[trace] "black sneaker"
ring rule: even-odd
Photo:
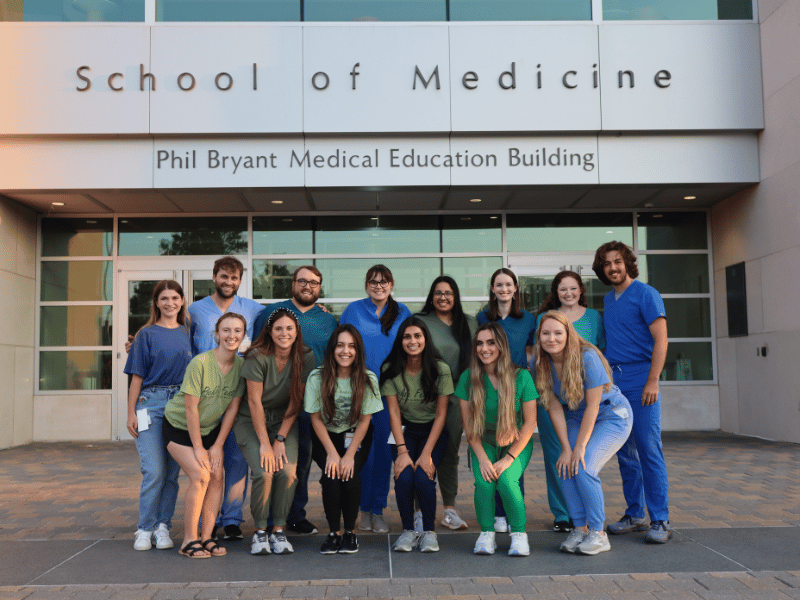
[[[326,538],[324,542],[320,548],[320,554],[326,555],[327,554],[336,554],[340,549],[342,539],[340,535],[336,533],[332,532]]]
[[[303,520],[293,524],[287,524],[286,529],[295,533],[303,535],[310,535],[318,532],[318,528],[305,518]]]
[[[344,554],[349,554],[358,552],[359,545],[357,537],[354,532],[350,531],[344,533],[338,552]]]
[[[572,531],[574,527],[571,520],[567,521],[556,520],[553,526],[553,530],[559,532],[567,533]]]
[[[239,526],[234,524],[224,526],[224,540],[229,541],[243,540],[243,533]]]

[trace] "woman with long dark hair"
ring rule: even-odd
[[[436,277],[432,283],[422,311],[416,315],[427,325],[433,344],[449,367],[454,385],[458,382],[459,377],[469,366],[472,339],[478,327],[475,317],[465,314],[461,302],[459,287],[453,278],[447,275]],[[448,443],[437,470],[437,474],[443,505],[443,517],[441,523],[452,530],[464,529],[468,526],[455,509],[455,502],[458,490],[458,476],[459,458],[462,435],[461,403],[457,396],[451,395],[447,413],[446,422],[448,433]],[[415,531],[417,528],[416,521],[421,520],[421,511],[415,514]]]
[[[298,430],[296,419],[303,405],[305,382],[316,364],[313,352],[303,344],[301,331],[294,313],[286,308],[280,308],[272,312],[259,336],[246,353],[242,374],[247,386],[247,402],[241,405],[234,429],[236,439],[251,471],[251,507],[256,529],[251,544],[251,554],[287,554],[294,551],[284,532],[286,519],[294,497],[298,450]],[[267,524],[271,508],[273,515],[273,532],[267,537]]]
[[[386,398],[390,416],[391,430],[396,442],[394,453],[395,494],[403,526],[403,533],[393,546],[395,551],[408,552],[418,545],[421,552],[434,552],[440,549],[435,531],[436,501],[436,470],[447,445],[448,434],[445,424],[449,399],[453,386],[449,368],[433,345],[426,325],[418,317],[410,317],[401,324],[391,352],[384,364],[381,376],[381,392]],[[420,505],[422,516],[422,534],[415,532],[414,506],[415,501]]]
[[[174,546],[169,534],[178,492],[179,464],[169,455],[162,437],[165,404],[179,391],[187,367],[192,357],[188,317],[183,289],[177,281],[163,280],[154,286],[149,320],[136,334],[123,372],[131,376],[128,398],[127,430],[134,437],[139,454],[142,477],[139,501],[139,518],[134,545],[134,550],[148,550],[155,543],[157,549],[168,549]]]
[[[315,369],[308,378],[305,393],[305,410],[310,414],[312,426],[312,457],[321,470],[322,501],[330,531],[320,549],[321,554],[350,554],[358,551],[358,540],[354,530],[359,508],[361,489],[360,472],[366,460],[372,441],[371,416],[383,409],[376,375],[365,366],[363,340],[353,325],[345,324],[335,329],[329,339],[322,367]],[[343,536],[341,532],[342,519],[344,523]]]
[[[564,552],[594,555],[611,549],[604,529],[605,521],[603,493],[599,473],[600,469],[622,446],[630,435],[633,419],[629,402],[613,382],[610,366],[597,347],[578,335],[570,319],[558,310],[544,313],[538,333],[533,362],[536,384],[541,393],[540,402],[549,412],[561,446],[561,453],[557,460],[557,467],[575,528],[559,548]]]
[[[411,315],[410,310],[403,304],[396,302],[391,296],[394,285],[392,273],[386,266],[379,264],[368,269],[365,279],[367,298],[350,303],[341,315],[340,324],[352,324],[362,336],[364,343],[366,367],[377,374],[391,349],[401,322]],[[373,441],[368,459],[362,470],[362,490],[360,506],[362,512],[358,525],[361,530],[370,530],[380,533],[388,532],[388,525],[383,517],[383,510],[386,506],[389,491],[392,454],[388,441],[390,432],[388,411],[384,400],[384,410],[374,414],[372,420],[374,430]]]
[[[454,394],[461,399],[464,428],[470,448],[475,482],[474,502],[476,514],[481,531],[474,548],[475,554],[493,554],[497,547],[493,520],[495,513],[495,495],[498,491],[508,517],[511,534],[510,556],[527,556],[530,552],[526,532],[526,511],[519,481],[530,460],[532,449],[531,437],[536,427],[535,401],[538,395],[528,370],[519,368],[512,362],[505,332],[499,324],[491,322],[480,326],[474,339],[470,368],[462,374]]]

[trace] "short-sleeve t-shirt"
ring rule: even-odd
[[[658,318],[666,316],[663,300],[658,292],[652,287],[635,279],[617,300],[613,290],[604,297],[604,325],[606,341],[605,355],[611,365],[630,363],[651,362],[654,342],[649,326]]]
[[[319,412],[327,430],[332,433],[341,433],[353,428],[349,420],[352,403],[352,395],[351,382],[349,378],[344,379],[338,378],[334,398],[335,411],[332,419],[327,421],[322,406],[321,392],[322,378],[322,368],[316,368],[309,377],[306,386],[304,403],[306,412],[311,413]],[[374,373],[367,369],[367,374],[371,385],[366,385],[361,408],[361,415],[374,414],[383,410],[383,404],[380,398],[378,380]]]
[[[413,376],[406,373],[402,373],[384,382],[381,387],[381,394],[385,396],[397,396],[402,418],[409,422],[422,424],[429,423],[435,419],[436,407],[436,401],[425,403],[422,386],[422,371]],[[454,390],[450,369],[444,361],[437,361],[438,377],[436,382],[437,396],[449,396]]]
[[[483,379],[483,384],[486,391],[486,397],[485,408],[486,412],[484,433],[481,440],[491,444],[496,444],[496,433],[498,406],[498,393],[485,373]],[[529,371],[522,369],[517,369],[515,384],[515,412],[517,416],[517,424],[520,428],[522,424],[522,403],[536,400],[539,396]],[[461,376],[455,391],[455,395],[462,400],[469,401],[471,384],[470,379],[470,369],[467,369]]]
[[[185,394],[198,397],[200,401],[198,407],[201,435],[207,435],[220,423],[223,414],[234,398],[243,396],[245,391],[245,381],[240,377],[244,361],[240,356],[235,356],[233,365],[227,375],[222,373],[211,349],[193,358],[187,367],[183,383],[179,392],[169,400],[165,408],[165,417],[174,428],[188,430],[186,419]]]
[[[156,385],[163,386],[180,385],[183,381],[186,368],[192,358],[191,343],[188,329],[182,325],[176,328],[167,328],[154,324],[140,330],[137,334],[130,349],[124,370],[126,374],[142,376],[142,389]]]
[[[215,304],[210,295],[200,300],[193,302],[188,309],[191,319],[192,348],[195,356],[218,346],[215,337],[215,324],[224,313]],[[242,315],[246,321],[246,337],[241,344],[244,348],[249,347],[253,339],[253,326],[256,318],[264,309],[263,305],[251,299],[242,298],[236,294],[232,303],[225,312],[232,312]]]
[[[579,319],[571,323],[578,334],[585,340],[591,343],[602,350],[605,348],[605,338],[603,326],[603,317],[599,312],[591,308],[587,308],[583,316]],[[544,313],[537,315],[536,324],[537,331],[540,325],[542,317]]]
[[[278,372],[275,355],[273,354],[266,355],[256,350],[246,358],[242,370],[242,377],[246,380],[263,383],[261,402],[265,411],[272,410],[287,409],[289,402],[291,383],[292,359],[290,358],[282,371]],[[305,347],[302,380],[304,384],[315,367],[315,357],[310,348]],[[239,415],[245,417],[251,417],[249,402],[242,402],[239,411]]]
[[[584,376],[583,383],[583,387],[584,391],[606,385],[610,380],[599,356],[593,349],[586,349],[583,353]],[[551,362],[551,370],[553,382],[553,392],[563,405],[567,406],[567,400],[561,396],[561,383],[553,367]],[[609,391],[602,394],[601,401],[612,400],[618,396],[623,396],[616,385],[612,385]],[[573,412],[582,413],[586,408],[585,396]]]
[[[434,345],[450,369],[454,384],[457,383],[460,374],[459,369],[461,348],[455,335],[452,326],[447,324],[437,317],[435,312],[424,314],[421,313],[416,315],[427,325]],[[469,315],[464,315],[466,319],[470,334],[470,339],[474,336],[478,326],[476,318]],[[465,351],[468,353],[472,350],[468,346]]]
[[[510,316],[497,321],[502,327],[507,336],[510,348],[512,362],[518,367],[527,368],[528,361],[526,351],[526,346],[532,346],[535,342],[536,319],[530,312],[522,310],[522,318],[517,319]],[[482,325],[489,322],[489,311],[485,310],[478,313],[477,318],[478,325]]]

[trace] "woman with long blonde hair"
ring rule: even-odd
[[[542,317],[534,350],[534,372],[541,405],[547,408],[562,449],[555,466],[562,480],[561,484],[575,528],[559,548],[564,552],[592,555],[611,549],[604,530],[605,518],[602,485],[598,475],[601,468],[622,446],[629,436],[632,425],[632,411],[626,398],[614,384],[609,364],[597,348],[579,336],[569,318],[561,311],[547,311]]]
[[[511,359],[507,338],[501,325],[495,322],[490,322],[479,327],[473,340],[470,367],[460,378],[454,394],[461,400],[464,429],[471,450],[475,486],[474,499],[476,514],[481,531],[474,548],[475,554],[493,554],[497,547],[494,528],[495,492],[499,492],[507,515],[511,534],[510,556],[527,556],[530,551],[526,532],[526,512],[519,482],[520,477],[530,461],[532,450],[531,437],[536,427],[536,401],[538,394],[529,372],[514,365]]]

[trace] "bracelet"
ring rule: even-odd
[[[406,444],[404,443],[402,444],[396,444],[396,446],[397,448],[406,446]]]
[[[512,458],[514,461],[517,457],[512,454],[513,453],[507,452],[507,455],[512,457]]]

